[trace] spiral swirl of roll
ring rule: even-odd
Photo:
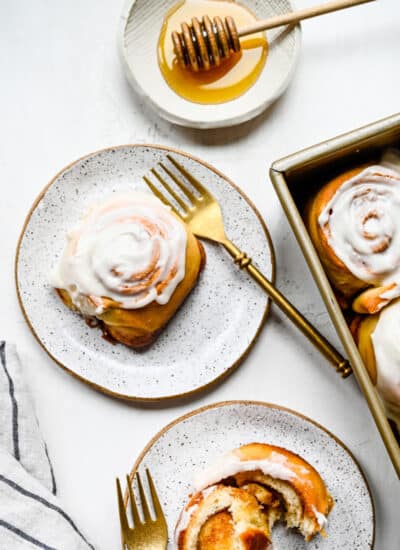
[[[234,450],[223,456],[216,462],[197,476],[194,484],[197,491],[183,510],[178,522],[175,535],[178,550],[215,549],[235,548],[242,549],[252,548],[269,549],[269,538],[271,529],[277,521],[284,521],[289,528],[297,528],[307,542],[319,533],[324,534],[328,516],[334,504],[332,497],[318,472],[307,462],[297,455],[281,447],[259,443],[251,443]]]
[[[94,206],[75,229],[68,236],[68,242],[61,259],[52,277],[52,283],[54,287],[68,291],[75,306],[85,315],[98,315],[108,308],[135,309],[144,307],[154,301],[160,304],[166,304],[185,275],[185,263],[187,236],[184,225],[173,213],[154,196],[137,192],[116,195]]]
[[[270,550],[272,547],[270,539],[270,530],[267,516],[263,512],[256,497],[242,489],[220,485],[217,485],[196,494],[192,497],[182,513],[175,531],[176,549],[181,550],[196,550],[200,548],[205,550],[219,548],[236,548],[242,550],[253,548],[264,550]]]
[[[370,285],[383,288],[387,293],[386,298],[382,292],[383,301],[388,301],[400,295],[400,173],[384,166],[376,165],[365,169],[341,185],[319,215],[318,223],[334,253],[354,276]]]

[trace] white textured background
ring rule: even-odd
[[[319,141],[393,113],[399,110],[400,3],[396,0],[379,0],[374,3],[303,24],[303,48],[299,67],[289,91],[269,112],[249,124],[234,129],[206,132],[178,129],[159,119],[135,98],[123,76],[116,50],[116,28],[124,0],[0,0],[0,173],[2,194],[0,204],[0,286],[2,301],[0,337],[17,341],[20,353],[27,363],[39,418],[56,471],[60,496],[100,550],[120,548],[115,500],[114,477],[126,473],[149,438],[169,421],[195,407],[224,399],[243,398],[264,400],[291,407],[319,421],[343,440],[357,456],[371,484],[377,511],[377,550],[399,549],[398,513],[400,501],[400,487],[355,380],[342,381],[311,346],[297,333],[275,308],[256,346],[243,366],[220,387],[188,402],[158,408],[133,406],[101,396],[68,376],[51,362],[28,331],[18,307],[13,280],[13,260],[17,239],[27,211],[40,190],[60,168],[81,155],[108,145],[132,142],[171,144],[206,159],[235,180],[258,206],[270,228],[277,255],[278,285],[333,341],[337,341],[322,304],[268,178],[268,168],[273,160]],[[312,5],[313,1],[298,0],[298,6]]]

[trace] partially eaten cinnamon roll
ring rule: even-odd
[[[289,528],[296,528],[308,542],[319,533],[325,534],[324,529],[334,502],[318,472],[305,460],[288,450],[267,444],[253,443],[241,447],[222,457],[220,461],[199,476],[195,483],[198,492],[194,494],[184,509],[176,527],[176,543],[178,550],[267,550],[272,548],[271,531],[275,523],[280,520],[284,521]]]
[[[68,234],[68,241],[60,261],[53,273],[51,282],[65,304],[91,322],[99,323],[105,332],[114,339],[134,348],[139,348],[150,345],[178,309],[195,285],[205,262],[204,248],[187,227],[173,212],[153,195],[133,191],[128,193],[115,195],[93,206],[75,229]]]

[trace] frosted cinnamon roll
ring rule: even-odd
[[[400,331],[400,300],[396,300],[377,314],[366,316],[359,316],[351,323],[351,329],[361,355],[370,375],[371,379],[375,385],[385,405],[389,417],[396,422],[400,430],[400,341],[399,337]]]
[[[215,525],[222,525],[221,529],[228,531],[226,524],[231,525],[232,533],[236,532],[236,522],[240,520],[232,512],[238,508],[225,505],[225,516],[217,518],[213,517],[224,510],[224,506],[216,507],[210,504],[210,496],[215,498],[223,488],[230,495],[234,494],[239,501],[243,492],[258,502],[258,512],[251,512],[258,526],[262,524],[258,516],[261,511],[265,523],[270,531],[277,520],[283,520],[289,528],[297,528],[308,542],[318,533],[326,534],[324,529],[327,523],[327,517],[333,506],[333,500],[319,474],[312,466],[299,456],[283,448],[265,444],[253,443],[241,447],[224,456],[215,464],[199,475],[195,481],[196,494],[185,509],[178,523],[176,533],[179,550],[188,550],[192,548],[203,550],[218,550],[219,546],[201,546],[200,533],[211,532]],[[198,546],[185,546],[187,540],[197,541]],[[225,548],[253,548],[251,546],[232,545]],[[270,538],[268,532],[265,530],[266,539]],[[266,541],[262,548],[269,548]]]
[[[114,195],[102,202],[93,206],[79,224],[67,235],[67,244],[60,260],[51,277],[51,282],[63,300],[70,308],[79,312],[86,318],[99,321],[107,333],[117,340],[133,347],[140,347],[150,344],[179,307],[196,282],[205,258],[203,248],[184,223],[167,207],[152,195],[133,191],[125,194]]]
[[[396,165],[393,161],[390,168],[382,164],[356,168],[341,175],[323,187],[314,198],[307,209],[306,218],[311,236],[332,283],[343,296],[348,299],[361,292],[353,302],[353,309],[359,313],[375,313],[394,299],[400,296],[400,172],[395,169]]]

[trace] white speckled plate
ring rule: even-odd
[[[183,153],[159,146],[127,145],[95,152],[67,166],[54,178],[37,199],[27,218],[18,247],[16,261],[16,279],[18,295],[26,320],[39,342],[56,362],[70,373],[100,390],[118,397],[139,400],[157,400],[186,395],[202,389],[224,377],[245,357],[260,331],[268,310],[268,299],[260,288],[236,266],[221,247],[204,242],[207,256],[206,266],[194,290],[154,344],[145,351],[137,352],[121,344],[113,345],[103,339],[98,329],[90,329],[79,316],[65,307],[49,284],[49,274],[64,248],[67,231],[76,224],[94,202],[113,193],[135,188],[149,191],[142,179],[169,151],[211,190],[221,202],[227,233],[238,246],[252,257],[268,278],[274,279],[274,261],[272,247],[266,227],[256,209],[234,184],[210,166]]]
[[[165,15],[178,0],[128,0],[121,18],[118,41],[120,54],[126,75],[133,88],[159,115],[176,124],[199,128],[212,128],[229,126],[247,121],[259,114],[275,101],[285,90],[291,79],[297,62],[301,40],[300,26],[275,29],[267,32],[269,51],[265,66],[256,83],[245,93],[234,100],[220,104],[204,105],[188,101],[176,94],[166,83],[159,69],[157,57],[157,46],[159,35]],[[289,0],[240,0],[246,6],[260,19],[294,11]]]
[[[293,411],[265,403],[244,401],[230,401],[199,409],[171,423],[152,439],[137,461],[131,475],[131,480],[137,471],[147,468],[151,471],[167,520],[170,539],[169,550],[173,548],[172,540],[176,522],[192,488],[193,475],[211,464],[222,455],[246,443],[261,442],[282,446],[300,455],[319,471],[335,501],[335,505],[328,519],[327,538],[317,537],[307,544],[300,535],[279,525],[273,529],[272,536],[274,547],[280,550],[366,550],[374,547],[375,523],[373,502],[366,480],[355,459],[343,443],[317,423]]]

